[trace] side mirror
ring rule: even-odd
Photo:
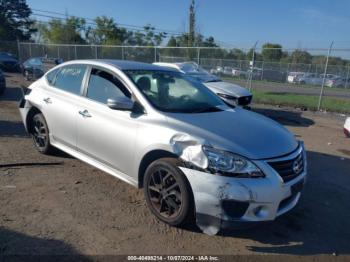
[[[122,97],[111,98],[107,100],[107,106],[112,109],[116,110],[120,110],[131,111],[133,108],[134,106],[134,102],[129,98],[124,96]]]

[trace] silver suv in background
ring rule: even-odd
[[[215,75],[209,73],[197,64],[193,62],[171,63],[158,62],[152,64],[156,65],[174,69],[187,75],[195,78],[201,82],[207,87],[215,93],[226,103],[231,106],[242,106],[248,108],[248,107],[252,100],[252,93],[245,88],[235,84],[223,81]],[[232,74],[232,69],[229,73]]]
[[[136,187],[143,188],[148,206],[157,218],[171,225],[180,225],[195,219],[198,226],[207,234],[215,234],[222,228],[232,224],[273,220],[294,207],[299,200],[306,175],[306,156],[304,146],[288,130],[272,120],[256,113],[236,107],[229,107],[200,82],[175,70],[150,64],[126,61],[108,60],[78,60],[61,64],[48,72],[40,79],[29,86],[29,90],[20,103],[20,113],[26,129],[32,136],[35,147],[40,153],[49,154],[55,147]]]

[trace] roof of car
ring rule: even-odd
[[[105,63],[114,66],[119,69],[122,70],[155,70],[172,71],[176,71],[171,69],[147,63],[132,61],[122,60],[102,59],[98,59],[94,60],[91,61],[95,61]]]

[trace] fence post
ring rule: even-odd
[[[347,74],[346,79],[345,88],[347,88],[349,79],[349,75],[350,71],[349,73],[350,69],[350,66],[348,66]]]
[[[157,62],[157,48],[155,45],[154,50],[154,62]]]
[[[18,39],[17,40],[17,47],[18,57],[21,61],[20,54],[20,43]]]
[[[248,80],[249,82],[248,81],[249,87],[249,91],[251,91],[252,87],[252,80],[254,71],[255,61],[255,52],[258,41],[256,41],[254,45],[252,51],[253,49],[252,55],[251,70],[250,75]]]
[[[322,102],[323,95],[324,91],[325,80],[327,72],[329,59],[330,54],[332,49],[333,43],[333,42],[332,40],[330,47],[329,47],[327,56],[326,61],[325,69],[324,71],[322,83],[321,90],[319,98],[318,106],[318,110],[320,110]]]
[[[95,44],[95,59],[98,59],[97,46]]]
[[[200,65],[200,49],[198,46],[197,51],[197,64]]]
[[[59,45],[57,45],[57,58],[60,58]]]
[[[74,47],[75,59],[76,61],[77,57],[77,46],[75,45]]]
[[[122,46],[121,49],[121,59],[124,60],[124,46]]]
[[[29,43],[29,57],[33,57],[32,56],[31,43]]]

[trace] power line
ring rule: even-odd
[[[141,31],[145,31],[144,26],[140,26],[127,24],[119,23],[115,23],[115,25],[121,27],[131,29],[138,29]],[[170,35],[181,35],[185,32],[176,31],[167,29],[163,29],[151,26],[154,28],[154,31],[163,32],[165,32]],[[33,10],[42,13],[53,14],[66,17],[68,15],[62,13],[51,11],[39,9],[31,9]],[[33,13],[33,15],[46,17],[56,19],[62,19],[64,18],[60,17],[46,15],[35,13]],[[92,21],[95,26],[96,24],[95,19],[90,18],[86,17],[75,16],[73,15],[75,17],[84,19],[87,21]]]

